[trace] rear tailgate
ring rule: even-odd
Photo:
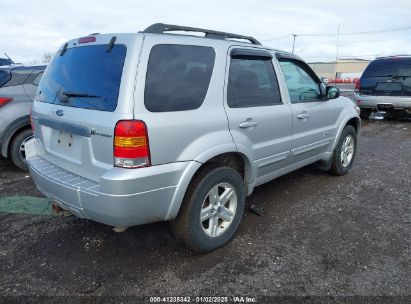
[[[42,157],[54,164],[70,172],[98,182],[101,175],[113,167],[113,136],[116,123],[120,120],[133,118],[133,100],[134,80],[136,76],[139,56],[142,44],[142,35],[134,34],[121,34],[116,37],[114,45],[110,48],[110,43],[116,35],[98,35],[91,39],[86,39],[87,43],[79,43],[78,39],[68,42],[66,51],[63,46],[55,56],[47,68],[40,82],[32,113],[35,129],[35,135],[41,140],[45,153]]]
[[[370,63],[364,72],[361,78],[361,86],[360,93],[367,95],[390,96],[411,96],[411,58],[395,57],[394,58],[378,59]]]

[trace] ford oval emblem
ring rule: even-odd
[[[60,109],[61,110],[57,110],[56,113],[58,116],[63,116],[64,115],[64,111]]]

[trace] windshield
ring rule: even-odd
[[[411,58],[393,58],[391,59],[382,59],[371,62],[364,72],[363,77],[383,77],[402,76],[411,77]]]
[[[70,48],[61,56],[60,53],[56,54],[44,74],[40,82],[38,91],[37,100],[50,103],[79,108],[91,109],[105,111],[114,111],[117,105],[121,77],[127,48],[123,45],[115,45],[108,53],[106,45],[95,45],[82,47]]]

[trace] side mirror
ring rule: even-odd
[[[327,99],[335,99],[339,97],[340,96],[340,92],[339,88],[332,86],[327,86],[326,89],[326,95]]]

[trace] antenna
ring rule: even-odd
[[[4,52],[5,56],[14,64],[16,63],[7,55],[8,54]]]

